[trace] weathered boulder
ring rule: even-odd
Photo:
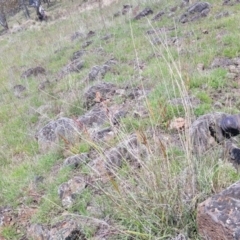
[[[220,240],[224,239],[227,240],[240,239],[240,181],[237,182],[221,192],[209,198],[202,203],[198,205],[197,212],[197,224],[199,233],[204,239],[215,240]]]
[[[34,68],[31,68],[22,73],[21,78],[28,78],[32,76],[37,76],[41,74],[46,74],[46,70],[42,67],[38,66]]]
[[[61,146],[59,146],[60,142],[64,142],[67,144],[72,144],[76,143],[79,139],[80,137],[78,124],[73,120],[65,117],[61,117],[60,119],[54,120],[50,122],[45,126],[37,132],[35,136],[38,142],[40,150],[44,151],[52,149],[57,149]]]
[[[199,19],[203,17],[206,17],[210,11],[210,4],[207,2],[197,2],[189,6],[189,7],[185,13],[181,15],[179,20],[181,23],[185,23],[190,21],[194,21]]]
[[[79,59],[76,59],[71,62],[61,70],[61,74],[65,75],[72,72],[79,72],[84,66],[84,61]]]
[[[42,225],[38,224],[32,224],[28,227],[27,232],[27,236],[31,239],[38,240],[42,240],[49,239],[49,232],[47,228]]]

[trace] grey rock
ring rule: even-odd
[[[165,13],[164,11],[161,11],[157,13],[152,19],[152,21],[159,21],[161,18]]]
[[[187,10],[190,14],[197,13],[195,12],[201,13],[202,11],[210,8],[210,4],[207,2],[199,2],[195,3],[188,8]]]
[[[41,82],[38,86],[38,90],[41,90],[39,91],[44,90],[45,90],[47,86],[50,86],[51,84],[49,80],[48,80]]]
[[[240,224],[239,220],[240,216],[240,180],[226,189],[219,193],[209,198],[203,202],[198,205],[197,210],[197,224],[199,233],[203,239],[212,239],[217,240],[224,239],[229,240],[236,239],[240,239]]]
[[[50,122],[36,133],[36,138],[38,142],[40,150],[44,152],[49,150],[52,149],[58,149],[59,147],[60,141],[66,141],[70,144],[72,144],[76,143],[79,139],[80,138],[79,133],[79,128],[77,124],[71,119],[64,117],[63,117],[51,122]]]
[[[46,70],[42,67],[38,66],[34,68],[31,68],[22,73],[21,78],[29,78],[29,77],[41,75],[46,74]]]
[[[111,149],[107,152],[105,154],[106,158],[106,162],[105,166],[107,171],[109,172],[113,172],[117,169],[123,165],[124,161],[126,161],[135,165],[136,166],[140,167],[142,162],[142,161],[146,161],[148,158],[148,151],[145,145],[141,144],[138,140],[136,135],[132,135],[126,140],[117,145],[117,147]]]
[[[91,70],[89,74],[89,80],[91,81],[96,80],[94,79],[101,77],[102,79],[110,68],[110,66],[109,66],[105,64],[106,65],[100,66],[94,66]]]
[[[223,68],[228,66],[233,65],[233,60],[230,59],[225,57],[216,57],[213,61],[211,65],[211,68],[214,68],[223,67]]]
[[[84,34],[80,32],[76,32],[72,34],[70,38],[72,42],[73,41],[75,41],[73,40],[84,38]]]
[[[123,15],[127,14],[132,8],[132,5],[130,5],[126,4],[128,5],[123,5],[122,14]]]
[[[65,74],[67,74],[71,72],[79,72],[84,66],[84,61],[79,59],[77,59],[71,62],[66,66],[62,69],[62,73]]]
[[[153,10],[152,9],[147,7],[148,8],[146,8],[134,17],[135,20],[138,20],[151,14],[153,14]]]
[[[81,194],[81,192],[85,189],[87,185],[85,181],[82,177],[75,176],[75,177],[71,179],[67,182],[61,184],[58,189],[58,194],[61,200],[63,208],[70,208],[74,203],[77,195]]]
[[[96,104],[96,93],[100,93],[102,98],[106,99],[114,94],[116,90],[116,86],[115,85],[111,83],[107,83],[103,82],[95,85],[91,87],[85,92],[84,97],[84,106],[88,109]]]
[[[32,224],[28,227],[27,231],[27,235],[30,239],[39,240],[44,240],[49,239],[49,232],[47,228],[42,225],[38,224]]]
[[[87,41],[82,44],[82,48],[86,48],[94,42],[92,41]]]
[[[87,240],[86,236],[84,234],[81,230],[81,226],[80,223],[75,220],[73,219],[75,218],[68,218],[66,217],[65,219],[61,221],[56,223],[49,231],[49,238],[46,240]]]
[[[23,85],[15,85],[13,88],[14,95],[18,98],[22,98],[24,95],[24,91],[25,93],[26,89]]]
[[[210,11],[210,4],[207,2],[197,2],[189,6],[189,7],[186,12],[181,15],[179,19],[179,20],[181,23],[185,23],[191,21],[195,21],[199,19],[207,16]]]
[[[85,51],[81,50],[74,52],[72,57],[71,58],[72,62],[73,61],[80,58],[81,57],[85,54]]]
[[[109,120],[105,109],[98,105],[96,107],[95,105],[92,109],[82,116],[81,115],[78,119],[79,122],[88,127],[95,127],[103,125],[103,124],[108,122]]]
[[[88,155],[84,153],[80,154],[79,154],[72,156],[71,156],[66,159],[65,160],[63,164],[63,166],[69,166],[73,168],[76,168],[83,164],[85,164],[88,160]]]
[[[223,11],[215,15],[215,18],[218,19],[229,16],[229,12],[227,11]]]

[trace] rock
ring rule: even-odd
[[[84,34],[80,32],[76,32],[72,34],[70,38],[72,42],[73,41],[77,39],[84,38]]]
[[[102,65],[104,66],[94,66],[91,70],[89,74],[89,80],[92,81],[96,79],[99,75],[103,78],[107,72],[110,68],[110,66],[106,65]]]
[[[84,106],[88,109],[96,104],[96,94],[99,93],[103,99],[106,99],[113,95],[114,95],[115,91],[116,91],[116,87],[115,85],[111,83],[107,83],[103,82],[95,85],[91,87],[85,92],[84,97]]]
[[[124,162],[125,161],[137,165],[139,168],[141,165],[141,161],[146,161],[148,156],[148,152],[146,146],[140,143],[138,140],[136,135],[132,135],[126,140],[117,145],[118,146],[109,150],[109,151],[105,153],[106,159],[105,167],[108,172],[113,172],[120,167],[121,167]]]
[[[95,36],[96,33],[94,31],[90,30],[87,34],[87,37],[85,38],[90,38],[94,36]]]
[[[63,164],[63,166],[68,166],[73,168],[77,168],[78,167],[82,164],[85,164],[86,163],[88,159],[88,155],[84,153],[80,154],[79,154],[72,156],[71,156],[66,159],[65,160]]]
[[[23,85],[15,85],[13,88],[14,95],[18,98],[22,98],[24,95],[24,91],[25,93],[26,89]]]
[[[211,65],[211,68],[217,68],[222,67],[222,68],[226,67],[230,65],[233,65],[233,61],[231,59],[224,57],[218,57],[214,59]]]
[[[48,229],[43,226],[39,224],[32,224],[28,227],[27,232],[27,236],[31,239],[38,240],[42,240],[49,239],[49,233]]]
[[[170,239],[168,240],[188,240],[188,236],[187,238],[184,234],[181,233],[177,235],[177,236]]]
[[[198,231],[201,236],[205,239],[209,239],[220,240],[224,239],[229,240],[236,239],[240,239],[240,220],[239,222],[240,216],[240,181],[237,182],[221,192],[209,198],[202,203],[198,205],[197,212],[197,221]]]
[[[138,20],[142,18],[151,14],[153,14],[153,10],[149,8],[146,8],[134,17],[135,20]]]
[[[206,17],[210,11],[210,4],[207,2],[197,2],[189,6],[189,7],[185,13],[181,15],[179,20],[181,23],[185,23],[190,21],[194,21],[199,19],[203,17]]]
[[[72,58],[71,56],[71,61],[73,61],[80,58],[81,57],[85,54],[85,51],[81,50],[74,52]]]
[[[41,90],[39,91],[43,90],[48,86],[50,86],[50,82],[51,81],[47,80],[42,82],[38,85],[38,90]]]
[[[127,14],[132,8],[132,5],[126,4],[128,5],[123,5],[122,14],[123,15]]]
[[[71,119],[64,117],[62,117],[58,119],[54,121],[54,120],[50,122],[45,126],[37,132],[36,137],[37,140],[39,145],[40,150],[44,152],[49,150],[52,149],[58,149],[61,141],[65,143],[70,145],[75,143],[78,142],[79,138],[80,138],[79,134],[79,127],[75,121]]]
[[[61,73],[65,75],[71,72],[79,72],[84,66],[84,61],[79,59],[77,59],[71,62],[66,66],[62,69]]]
[[[216,15],[215,16],[216,19],[218,19],[229,16],[229,12],[228,11],[224,11],[222,12],[221,12]]]
[[[81,177],[75,176],[77,177],[75,177],[71,179],[67,182],[61,184],[58,189],[58,194],[61,200],[63,208],[70,208],[73,204],[75,200],[77,195],[78,195],[85,189],[87,185],[84,179]]]
[[[157,21],[161,19],[161,17],[166,13],[163,11],[161,11],[157,13],[152,19],[152,21]]]
[[[86,48],[87,47],[93,43],[93,41],[87,41],[82,44],[82,48]]]
[[[49,231],[49,238],[46,240],[87,240],[86,236],[84,234],[81,230],[81,228],[80,223],[79,223],[73,218],[69,218],[65,217],[65,219],[55,224]]]
[[[207,114],[200,117],[192,123],[189,130],[190,134],[190,137],[192,141],[193,152],[198,156],[202,156],[205,152],[216,144],[214,137],[218,139],[221,141],[223,137],[221,134],[221,131],[220,133],[218,132],[214,133],[216,124],[219,128],[219,131],[221,130],[219,125],[219,121],[224,117],[227,115],[223,113],[215,113],[213,114]]]
[[[100,142],[98,141],[105,142],[110,139],[114,137],[114,133],[111,127],[107,127],[109,128],[105,128],[93,133],[91,138],[95,141]]]
[[[46,70],[42,67],[38,66],[39,67],[31,68],[29,69],[24,72],[23,73],[21,76],[21,78],[29,78],[29,77],[41,75],[46,74]]]

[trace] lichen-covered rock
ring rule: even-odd
[[[58,194],[62,202],[63,207],[68,208],[72,206],[77,195],[78,195],[85,189],[87,185],[85,180],[81,177],[75,176],[77,177],[75,177],[71,179],[67,182],[61,184],[58,189]]]
[[[51,149],[57,149],[61,146],[59,146],[60,142],[65,142],[65,144],[72,144],[76,143],[79,139],[80,138],[79,127],[75,121],[71,119],[65,117],[61,117],[60,119],[54,120],[50,122],[45,126],[37,132],[36,137],[37,140],[39,145],[40,150],[44,152]]]
[[[240,180],[238,182],[232,185],[218,194],[214,195],[215,196],[209,198],[202,203],[198,205],[197,212],[197,224],[199,233],[204,239],[215,240],[220,240],[225,239],[227,240],[240,239]]]

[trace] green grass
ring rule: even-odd
[[[217,147],[199,159],[189,153],[187,135],[168,131],[169,122],[175,117],[194,118],[213,111],[213,105],[217,100],[213,93],[221,90],[224,95],[231,94],[231,87],[239,88],[237,83],[227,79],[227,70],[222,68],[211,69],[211,64],[215,57],[227,57],[231,58],[239,56],[240,48],[238,27],[240,6],[224,7],[235,14],[216,20],[214,15],[224,9],[220,3],[210,0],[213,7],[209,17],[187,24],[180,24],[166,13],[160,21],[153,23],[146,18],[138,21],[133,20],[132,15],[113,18],[113,13],[122,9],[122,5],[127,1],[116,3],[102,9],[104,24],[98,8],[88,12],[79,13],[77,3],[65,2],[51,7],[48,12],[55,14],[57,10],[67,9],[67,14],[71,12],[66,18],[44,24],[36,23],[34,28],[0,37],[0,173],[0,206],[11,205],[15,210],[20,202],[30,207],[34,204],[32,198],[26,193],[34,184],[35,176],[43,176],[43,181],[33,188],[41,197],[36,214],[30,218],[30,222],[52,225],[54,219],[64,213],[75,214],[83,217],[109,221],[113,234],[109,239],[168,239],[182,232],[192,239],[199,239],[196,223],[196,204],[238,180],[239,175],[231,165],[223,160],[219,162],[220,154]],[[89,140],[90,132],[83,133],[81,142],[68,149],[64,142],[61,152],[40,152],[34,136],[38,129],[57,116],[77,117],[87,112],[83,107],[85,90],[98,81],[88,83],[86,79],[92,67],[96,65],[102,65],[111,58],[115,58],[117,62],[104,77],[101,81],[114,83],[121,88],[128,86],[133,88],[137,87],[152,91],[142,100],[129,100],[116,94],[109,104],[121,105],[134,103],[145,107],[149,114],[146,118],[133,118],[134,108],[121,122],[120,127],[114,126],[115,137],[106,143],[100,143]],[[63,209],[57,192],[59,185],[77,175],[92,176],[92,167],[87,164],[76,170],[69,168],[62,168],[64,150],[69,150],[72,154],[96,152],[103,157],[106,151],[128,138],[133,132],[147,138],[145,144],[150,156],[143,160],[141,169],[136,169],[125,159],[121,169],[114,173],[114,178],[104,184],[97,181],[83,191],[70,209]],[[78,30],[86,34],[91,30],[97,33],[91,39],[93,43],[85,49],[85,53],[82,57],[85,67],[78,73],[71,73],[60,79],[58,75],[62,68],[68,64],[73,53],[81,49],[82,44],[89,39],[81,38],[72,42],[69,37]],[[175,0],[143,3],[139,1],[130,2],[135,8],[139,3],[140,9],[149,6],[156,12],[176,5]],[[146,30],[148,30],[176,26],[176,30],[170,31],[163,34],[159,33],[155,36],[162,40],[162,44],[152,45]],[[20,77],[24,70],[40,65],[46,69],[48,75],[21,79]],[[170,104],[173,99],[182,98],[188,95],[200,99],[200,104],[192,109],[184,105]],[[14,227],[7,226],[0,230],[0,235],[7,239],[18,239],[20,235]],[[23,84],[27,89],[23,99],[19,99],[14,96],[12,89],[16,84]],[[83,231],[89,239],[99,232],[95,224],[83,226]],[[230,107],[226,106],[218,111],[239,112],[239,103]],[[42,91],[38,91],[38,84],[47,79],[52,84]],[[18,20],[24,24],[25,20],[19,14],[10,19],[10,27]],[[177,37],[181,40],[179,47],[168,44],[171,37]],[[50,105],[41,115],[36,109]],[[204,64],[204,71],[198,71],[196,67],[199,63]],[[109,33],[113,36],[106,41],[100,38]],[[198,183],[195,190],[191,184],[194,179]],[[89,206],[97,208],[96,212],[88,210]],[[184,11],[178,8],[176,17]],[[208,30],[208,34],[204,34],[204,30]]]

